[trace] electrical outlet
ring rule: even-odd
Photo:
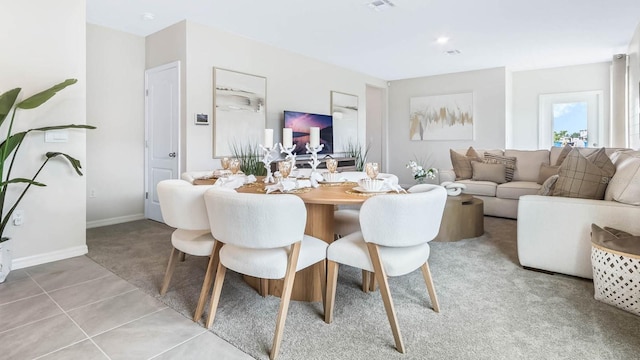
[[[16,226],[20,226],[24,224],[24,210],[15,210],[12,217],[13,221],[13,224]]]
[[[96,190],[92,188],[93,189],[90,189],[89,193],[89,197],[91,198],[95,198],[96,196]]]

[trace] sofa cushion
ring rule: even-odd
[[[450,149],[450,156],[453,168],[456,175],[456,180],[468,179],[472,177],[472,172],[471,161],[482,161],[482,159],[478,153],[472,148],[474,147],[469,147],[465,155],[463,155],[456,151]]]
[[[559,177],[560,176],[556,174],[551,176],[547,179],[544,182],[539,190],[538,189],[537,195],[546,196],[551,196],[553,193],[555,186],[556,183]]]
[[[480,162],[476,161],[471,162],[473,171],[472,180],[477,181],[489,181],[501,184],[506,182],[506,169],[504,164],[496,164]]]
[[[525,195],[536,195],[541,186],[534,181],[514,181],[498,185],[496,191],[496,197],[506,199],[511,199],[518,200],[520,196]]]
[[[553,196],[558,196],[593,199],[599,200],[604,199],[604,195],[608,181],[615,171],[611,172],[613,165],[605,152],[603,148],[594,153],[587,158],[575,147],[569,154],[559,169],[559,178],[556,183]]]
[[[605,200],[613,200],[632,205],[640,205],[640,151],[630,151],[619,151],[612,155],[616,169],[615,173],[608,184],[605,194]]]
[[[541,164],[539,169],[539,173],[537,182],[538,184],[542,184],[550,177],[554,175],[557,175],[559,171],[559,166],[553,166],[545,164]]]
[[[497,184],[493,182],[487,181],[475,181],[467,179],[468,180],[455,181],[458,183],[464,184],[467,188],[463,190],[463,193],[467,194],[484,196],[495,197],[496,193]]]
[[[549,165],[549,150],[505,150],[504,156],[516,158],[516,165],[513,178],[513,181],[532,181],[534,182],[538,180],[539,170],[541,164]]]
[[[505,177],[507,182],[512,181],[513,179],[514,173],[516,166],[516,157],[496,155],[488,152],[484,152],[484,163],[500,163],[505,165]]]

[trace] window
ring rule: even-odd
[[[562,146],[567,143],[580,147],[591,147],[604,146],[603,116],[602,91],[590,91],[586,92],[551,94],[539,95],[539,123],[538,146],[542,149],[547,149],[553,146]]]

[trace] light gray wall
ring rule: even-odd
[[[510,126],[512,130],[510,147],[521,149],[538,149],[538,131],[539,95],[547,94],[603,90],[604,123],[609,124],[610,82],[610,62],[599,63],[537,70],[512,72],[512,92],[513,109]],[[608,139],[608,126],[606,133],[599,135],[604,139]],[[603,147],[608,144],[600,142]]]
[[[414,182],[410,170],[405,167],[407,163],[415,158],[426,159],[428,163],[423,165],[441,168],[451,168],[449,149],[465,148],[472,146],[479,149],[498,148],[505,148],[506,89],[506,73],[505,68],[490,69],[410,79],[392,81],[389,90],[389,172],[396,174],[402,184],[410,184]],[[409,141],[409,110],[410,98],[423,96],[462,93],[473,92],[474,139],[470,141]]]
[[[628,52],[629,58],[629,109],[628,114],[629,118],[628,123],[629,143],[631,148],[640,149],[640,64],[640,24],[639,24],[634,34],[630,43]]]
[[[144,217],[143,195],[144,137],[144,94],[145,38],[95,25],[87,24],[87,121],[98,128],[87,135],[87,228],[140,219]]]
[[[79,82],[63,90],[37,109],[18,111],[13,132],[56,124],[86,124],[86,9],[84,0],[24,0],[20,1],[3,1],[0,13],[0,43],[3,49],[0,58],[0,93],[16,87],[23,88],[19,99],[23,99],[69,78],[77,78]],[[78,255],[86,253],[86,198],[85,193],[86,177],[77,175],[64,159],[53,159],[36,180],[46,183],[47,187],[31,187],[18,208],[25,211],[24,224],[20,226],[8,226],[6,234],[14,240],[14,269]],[[12,177],[31,178],[42,163],[46,151],[61,151],[74,156],[86,167],[86,130],[69,130],[69,141],[65,143],[44,143],[44,133],[31,133],[25,140],[16,159]],[[19,195],[21,185],[12,185],[8,195],[9,203]],[[0,131],[6,135],[8,120]]]
[[[206,113],[213,117],[213,67],[217,67],[267,77],[266,109],[267,113],[267,128],[274,128],[274,143],[281,140],[284,110],[291,110],[325,114],[330,114],[330,94],[332,90],[359,96],[359,141],[364,144],[366,112],[365,97],[366,83],[381,87],[386,84],[383,80],[332,65],[310,58],[192,22],[186,22],[187,29],[186,70],[186,92],[187,100],[184,104],[186,133],[186,170],[212,169],[219,166],[219,160],[212,158],[212,126],[205,127],[196,125],[191,120],[196,113]]]

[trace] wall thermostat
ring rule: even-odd
[[[208,114],[196,114],[195,117],[195,124],[198,125],[209,125],[209,121]]]

